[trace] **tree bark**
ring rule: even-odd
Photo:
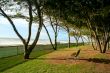
[[[49,15],[50,24],[54,32],[54,50],[57,50],[57,41],[58,29],[58,23],[56,18],[55,17],[56,22],[55,26],[57,27],[54,28],[51,17]]]
[[[110,38],[109,36],[105,42],[104,41],[104,46],[103,53],[106,53],[107,47],[107,43],[109,42]]]
[[[68,35],[68,48],[70,48],[70,43],[71,45],[70,40],[70,31],[68,27],[69,26],[66,26]]]
[[[83,36],[81,36],[82,41],[83,45],[85,44],[83,38]]]
[[[7,18],[7,19],[10,23],[12,26],[14,31],[21,40],[23,43],[24,45],[26,42],[22,36],[20,35],[13,22],[9,16],[1,9],[1,6],[0,8],[1,13],[2,11],[3,16]]]
[[[98,46],[100,50],[100,53],[103,53],[101,45],[99,38],[97,34],[97,31],[93,29],[96,41],[97,41]]]
[[[55,50],[57,50],[57,27],[58,27],[56,23],[56,27],[55,38]]]
[[[26,52],[25,50],[24,55],[24,59],[29,59],[29,55],[30,55],[27,50]]]
[[[46,31],[48,36],[53,49],[55,50],[55,48],[53,44],[49,33],[45,25],[43,24],[44,27]]]
[[[108,43],[108,47],[107,45],[109,51],[109,41]]]
[[[70,34],[68,32],[68,41],[69,39],[68,44],[68,48],[70,48],[70,43],[71,45],[70,40]]]
[[[35,2],[35,6],[37,10],[38,14],[39,21],[39,25],[37,33],[34,41],[30,46],[28,49],[28,53],[30,56],[31,51],[33,50],[36,45],[36,44],[38,41],[40,34],[40,33],[42,29],[43,24],[43,20],[40,7],[36,0],[34,0]]]

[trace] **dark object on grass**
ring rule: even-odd
[[[78,56],[80,52],[80,49],[79,49],[76,54],[75,57],[79,57]]]
[[[79,49],[77,52],[72,54],[71,57],[72,55],[74,59],[77,59],[79,55],[81,50]]]

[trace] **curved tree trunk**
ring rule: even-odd
[[[56,28],[55,37],[55,50],[57,50],[57,26],[58,28],[57,24],[56,26],[55,30]]]
[[[70,48],[70,43],[71,45],[70,38],[70,34],[68,32],[68,48]]]
[[[71,45],[70,40],[70,31],[68,27],[69,26],[66,26],[68,35],[68,48],[70,48],[70,43]]]
[[[29,46],[27,52],[26,50],[25,54],[24,58],[26,59],[29,59],[29,56],[32,51],[36,45],[38,41],[40,34],[40,33],[42,29],[43,24],[43,20],[40,7],[36,0],[34,0],[35,2],[35,6],[37,10],[39,21],[39,25],[38,29],[34,42]]]
[[[109,36],[105,42],[104,41],[104,46],[103,53],[105,53],[107,49],[107,43],[109,42],[110,38]]]
[[[48,36],[53,49],[55,50],[55,48],[52,42],[52,40],[48,31],[45,25],[43,24],[44,27],[46,31]]]
[[[109,41],[107,45],[108,45],[107,48],[108,46],[108,51],[109,49]]]
[[[83,45],[85,45],[82,35],[81,37]]]

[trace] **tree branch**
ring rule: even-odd
[[[1,7],[0,6],[0,10],[3,14],[3,16],[7,18],[11,25],[12,25],[13,29],[19,38],[20,38],[24,45],[26,43],[24,39],[19,33],[14,24],[10,17],[3,11]]]
[[[32,12],[32,8],[30,0],[27,0],[27,2],[29,6],[29,17],[30,15],[29,21],[30,19],[29,24],[29,32],[27,41],[27,45],[28,45],[31,37],[31,33],[32,25],[33,17]]]

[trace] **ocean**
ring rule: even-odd
[[[23,45],[21,40],[17,38],[0,38],[0,46],[12,46]],[[50,41],[47,39],[39,39],[37,44],[42,44],[43,45],[50,44]],[[58,42],[63,43],[67,43],[67,41],[65,40],[61,40]],[[32,38],[29,44],[31,44],[33,42]],[[53,41],[52,41],[53,43],[55,42]]]

